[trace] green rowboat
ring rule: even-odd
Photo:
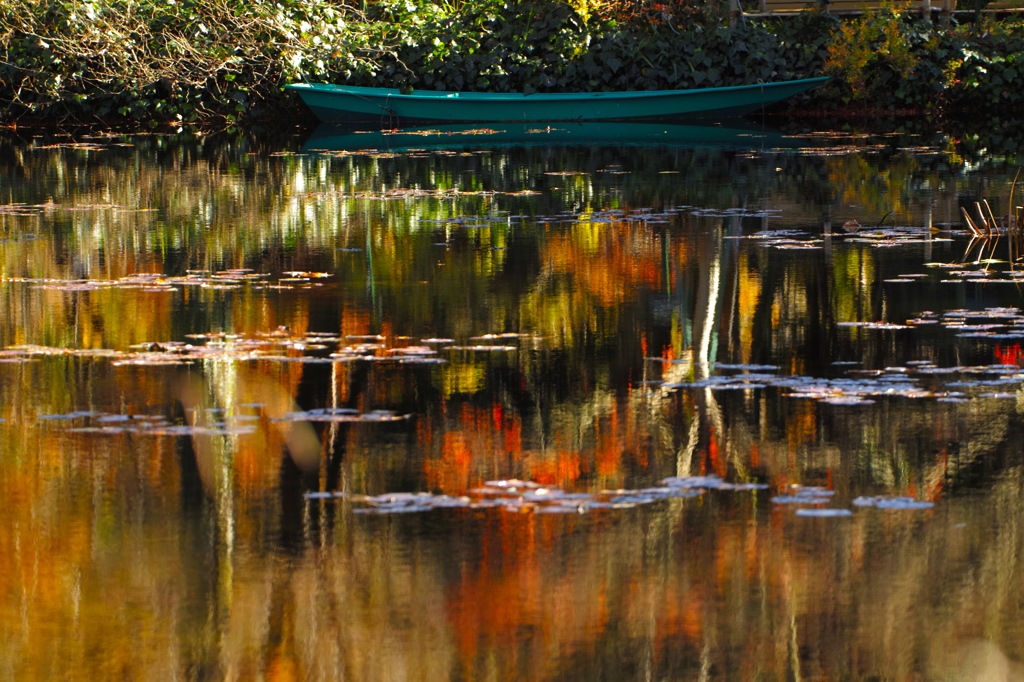
[[[659,118],[740,116],[826,83],[828,77],[822,77],[774,83],[683,90],[568,93],[487,93],[432,91],[414,91],[403,94],[400,90],[311,83],[296,83],[285,86],[297,93],[321,121],[338,123],[370,118],[383,119],[392,124],[402,121],[513,122],[627,120]]]

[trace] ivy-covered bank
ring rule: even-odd
[[[786,105],[819,111],[903,110],[952,114],[1020,105],[1024,91],[1016,81],[1024,70],[1024,22],[1018,19],[996,19],[962,15],[947,28],[922,20],[917,14],[890,9],[852,20],[809,11],[799,16],[726,25],[723,6],[679,0],[665,4],[639,2],[599,3],[589,0],[361,0],[359,6],[334,0],[0,0],[0,120],[8,124],[26,120],[156,124],[180,122],[209,123],[293,119],[302,106],[280,86],[298,80],[409,88],[504,91],[569,91],[705,87],[828,75],[835,77],[829,86]]]

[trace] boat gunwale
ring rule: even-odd
[[[388,99],[393,98],[405,101],[421,100],[434,102],[451,100],[501,102],[546,101],[550,102],[595,100],[642,99],[743,91],[794,85],[824,83],[830,77],[825,76],[796,80],[704,88],[668,90],[606,91],[592,92],[564,93],[537,92],[533,93],[505,93],[417,90],[405,93],[397,89],[318,83],[290,83],[283,87],[299,92],[308,91],[362,97],[369,99]]]

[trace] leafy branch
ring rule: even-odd
[[[362,12],[352,7],[305,0],[280,3],[244,3],[237,0],[211,0],[207,2],[136,0],[74,2],[55,0],[41,7],[35,0],[0,0],[0,101],[23,114],[52,115],[56,110],[102,117],[114,114],[136,119],[154,115],[185,121],[218,115],[229,120],[275,105],[282,82],[310,75],[326,75],[333,69],[376,70],[379,56],[394,50],[396,36],[389,38],[381,23],[369,21]]]

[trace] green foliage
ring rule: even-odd
[[[826,63],[827,73],[835,76],[841,101],[864,104],[881,109],[911,109],[921,111],[969,111],[981,107],[1011,107],[1021,103],[1024,93],[1011,85],[1024,64],[1024,25],[1017,19],[977,24],[972,22],[944,30],[910,12],[888,7],[864,17],[842,22],[829,49]]]
[[[382,57],[386,67],[353,84],[430,89],[510,91],[572,91],[665,89],[751,83],[820,74],[824,33],[821,44],[802,39],[784,40],[767,26],[746,25],[736,28],[698,23],[678,27],[669,21],[647,24],[642,30],[625,28],[613,20],[595,18],[587,22],[567,4],[527,0],[506,2],[502,7],[469,10],[423,24],[421,40],[405,40],[393,54]],[[808,22],[796,19],[805,29]]]
[[[372,69],[374,58],[387,48],[387,24],[371,21],[344,5],[314,0],[283,0],[276,2],[217,0],[0,0],[0,98],[11,117],[27,114],[45,118],[102,119],[118,118],[138,121],[185,122],[214,118],[229,121],[262,115],[282,103],[279,86],[304,74],[324,74],[328,62],[345,61]]]
[[[748,21],[730,29],[705,3],[677,0],[664,4],[604,4],[591,0],[363,0],[360,8],[334,0],[0,0],[0,118],[10,121],[26,115],[43,119],[141,123],[242,122],[293,116],[300,105],[280,87],[290,81],[324,81],[384,87],[500,91],[580,91],[666,89],[746,84],[820,75],[824,69],[837,77],[830,88],[805,97],[825,108],[853,102],[888,109],[949,110],[1019,104],[1024,94],[1011,84],[1024,67],[1024,25],[1017,21],[974,23],[945,30],[892,7],[860,19],[843,19],[813,11],[782,19]]]
[[[883,8],[867,15],[841,24],[832,42],[829,46],[826,67],[830,72],[842,78],[850,87],[854,98],[861,99],[884,92],[892,86],[891,80],[903,81],[909,77],[919,60],[907,38],[907,27],[900,12],[888,2]]]

